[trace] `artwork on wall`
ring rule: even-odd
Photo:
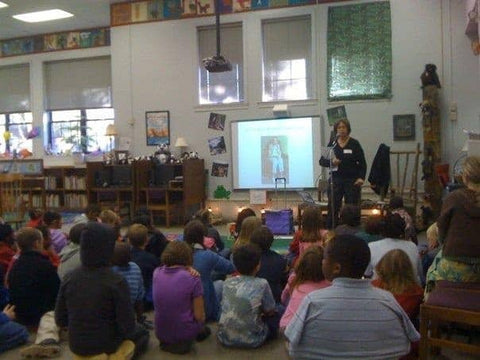
[[[210,153],[212,156],[215,155],[226,153],[226,146],[225,141],[223,136],[217,136],[219,137],[215,137],[208,140],[209,150],[210,148]]]
[[[332,126],[338,121],[341,120],[348,120],[345,107],[346,106],[342,105],[340,106],[339,106],[327,109],[327,116],[329,125]]]
[[[229,164],[227,163],[213,162],[212,165],[211,176],[220,177],[227,177],[228,175],[228,170]]]
[[[224,130],[225,124],[226,115],[222,114],[214,113],[210,113],[208,128],[222,131]]]
[[[0,57],[18,56],[35,53],[84,48],[89,48],[93,47],[106,46],[110,45],[110,28],[98,28],[96,29],[90,29],[39,35],[27,37],[2,40],[0,42]]]
[[[403,114],[401,115],[393,115],[393,135],[394,141],[411,141],[415,140],[415,114]]]
[[[38,159],[20,160],[12,159],[10,160],[0,160],[0,173],[7,173],[29,175],[43,175],[43,159]]]
[[[146,125],[146,132],[147,146],[154,146],[164,144],[170,144],[170,120],[169,111],[148,111],[145,113]]]

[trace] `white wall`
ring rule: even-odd
[[[261,103],[261,50],[260,25],[262,19],[300,14],[312,14],[316,94],[316,100],[290,104],[291,114],[295,116],[318,114],[325,115],[328,107],[337,105],[326,101],[326,37],[328,4],[252,12],[222,16],[222,22],[242,21],[244,37],[245,86],[246,103],[242,105],[199,107],[197,91],[197,53],[196,26],[214,23],[214,17],[167,21],[111,28],[111,48],[66,51],[0,59],[0,65],[30,62],[33,112],[35,124],[41,124],[43,111],[43,61],[111,54],[112,62],[113,99],[120,136],[128,136],[133,138],[132,152],[136,155],[150,155],[155,149],[146,145],[144,112],[154,110],[169,110],[171,114],[171,144],[180,136],[186,137],[191,149],[198,151],[209,169],[213,160],[230,162],[230,153],[210,157],[206,140],[220,133],[206,128],[210,111],[227,114],[227,124],[224,134],[228,147],[230,143],[229,120],[270,117],[273,104]],[[469,41],[465,34],[465,0],[391,0],[392,19],[393,71],[393,98],[388,101],[346,102],[347,111],[353,130],[352,135],[361,141],[370,165],[379,144],[383,142],[397,149],[414,149],[415,142],[393,142],[392,127],[392,114],[416,113],[416,127],[417,141],[422,142],[421,118],[418,105],[421,101],[420,76],[426,63],[436,63],[441,83],[444,161],[452,163],[456,159],[465,139],[462,128],[480,130],[480,78],[479,59],[472,54]],[[209,197],[219,183],[231,190],[232,179],[209,177]],[[458,104],[458,121],[449,122],[447,111],[450,101]],[[34,154],[43,153],[41,139],[34,142]],[[233,196],[245,197],[246,193],[238,193]]]
[[[313,39],[315,48],[316,100],[308,102],[290,104],[292,115],[325,114],[326,108],[336,105],[326,102],[326,51],[327,5],[317,5],[305,7],[262,11],[222,16],[222,22],[243,21],[246,88],[246,104],[241,106],[199,107],[197,97],[197,63],[196,26],[214,23],[214,17],[197,19],[170,21],[112,28],[112,47],[111,45],[114,98],[114,103],[120,122],[119,129],[122,134],[134,134],[134,154],[150,154],[155,150],[145,145],[144,112],[150,110],[170,110],[172,143],[180,136],[186,137],[191,149],[198,151],[206,160],[206,164],[209,169],[213,160],[230,162],[230,153],[214,157],[209,156],[207,139],[219,134],[206,128],[210,110],[227,114],[227,121],[271,116],[272,104],[261,103],[261,20],[265,18],[288,16],[307,13],[312,14]],[[422,97],[420,75],[426,63],[436,63],[442,84],[441,95],[444,110],[442,116],[444,124],[444,156],[446,161],[454,160],[464,140],[461,128],[478,128],[478,106],[479,82],[478,59],[472,55],[468,40],[464,34],[464,3],[460,0],[391,0],[393,60],[393,98],[388,101],[366,101],[346,103],[347,111],[353,130],[352,135],[361,141],[367,157],[367,162],[371,163],[379,144],[383,142],[397,149],[414,149],[415,142],[393,142],[392,125],[392,114],[416,113],[417,141],[422,142],[421,116],[419,106]],[[210,195],[219,183],[231,190],[231,178],[209,178]],[[458,120],[454,123],[448,121],[446,109],[452,100],[458,104]],[[229,126],[225,126],[225,136],[228,148],[230,141]],[[132,117],[136,120],[133,128],[127,123]]]

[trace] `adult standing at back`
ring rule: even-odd
[[[339,211],[343,198],[346,204],[351,204],[358,205],[360,201],[360,193],[366,174],[366,163],[363,150],[358,140],[350,137],[351,129],[350,122],[346,119],[340,119],[334,125],[334,129],[335,137],[330,140],[328,147],[332,148],[330,156],[322,156],[319,162],[321,166],[330,168],[331,176],[330,180],[334,185],[329,189],[329,205],[328,210],[327,225],[330,229],[337,225],[337,220]],[[332,187],[333,187],[333,197],[332,194]]]

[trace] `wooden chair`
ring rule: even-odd
[[[381,195],[381,202],[386,203],[385,197],[400,196],[404,200],[404,204],[407,209],[412,209],[410,214],[415,221],[417,216],[418,194],[418,172],[420,161],[420,156],[422,152],[420,149],[420,143],[417,143],[415,150],[404,150],[400,151],[394,150],[390,150],[390,163],[391,175],[388,195],[384,191]],[[411,180],[408,185],[407,180]]]
[[[480,344],[473,344],[450,337],[442,337],[442,333],[440,329],[440,325],[445,323],[449,324],[456,323],[465,326],[480,328],[480,284],[476,283],[453,283],[445,281],[439,281],[430,295],[426,303],[421,305],[420,310],[420,360],[428,360],[430,353],[434,352],[438,353],[441,348],[446,347],[462,352],[473,354],[480,355]]]
[[[18,229],[25,220],[26,205],[22,195],[22,189],[23,175],[19,174],[0,174],[0,215],[6,223],[14,224]]]
[[[166,227],[170,227],[171,207],[169,196],[169,192],[167,188],[164,189],[160,188],[155,188],[151,189],[146,189],[146,207],[150,214],[151,219],[151,223],[154,224],[154,214],[159,212],[164,214],[165,218]]]

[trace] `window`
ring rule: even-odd
[[[32,153],[32,140],[28,138],[28,134],[32,129],[32,113],[28,112],[24,112],[20,113],[0,114],[0,132],[1,136],[0,141],[0,153],[8,152],[12,153],[17,152],[23,149],[26,149]],[[3,137],[6,131],[10,132],[10,138],[8,141]]]
[[[389,2],[375,2],[371,3],[330,7],[328,13],[327,52],[328,101],[345,100],[391,98],[392,61],[391,38],[391,25],[390,6]]]
[[[68,110],[49,111],[46,115],[47,119],[46,123],[47,145],[49,151],[55,154],[71,151],[75,151],[87,153],[99,150],[105,151],[110,149],[110,141],[109,137],[105,136],[107,126],[114,123],[114,110],[111,108],[99,108],[97,109],[90,109]]]
[[[262,21],[263,47],[263,101],[288,100],[304,100],[312,98],[312,51],[311,28],[311,20],[309,15],[296,17],[267,20]]]
[[[242,102],[244,101],[243,66],[243,48],[242,27],[241,23],[221,24],[221,55],[230,61],[232,65],[232,71],[227,72],[215,73],[208,72],[202,65],[202,59],[216,55],[216,33],[215,26],[201,27],[197,29],[199,52],[199,104],[216,104]]]

